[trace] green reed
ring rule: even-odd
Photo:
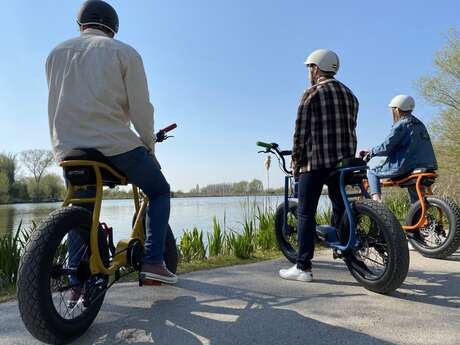
[[[258,227],[255,236],[255,240],[256,246],[260,249],[265,250],[272,249],[277,247],[275,232],[275,217],[273,213],[268,210],[263,211],[258,207],[256,219],[258,223]]]
[[[17,279],[17,273],[21,256],[26,244],[28,241],[32,232],[36,227],[35,222],[30,229],[25,229],[22,225],[22,221],[21,221],[15,233],[10,232],[0,238],[0,288],[4,288],[15,284]]]
[[[207,234],[208,242],[209,256],[217,256],[221,254],[222,254],[224,248],[225,234],[222,230],[220,223],[216,216],[214,216],[213,219],[213,230],[212,234]]]
[[[186,229],[183,234],[180,240],[179,245],[180,256],[182,261],[187,262],[198,260],[202,260],[206,258],[206,252],[207,248],[204,244],[203,239],[203,231],[198,229],[197,227],[194,227],[192,231]]]
[[[405,219],[411,205],[409,199],[404,191],[396,191],[391,193],[385,194],[384,199],[385,204],[401,223],[401,224],[405,224]]]

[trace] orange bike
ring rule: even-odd
[[[386,179],[381,182],[382,187],[388,187],[415,188],[417,192],[418,201],[412,204],[406,217],[405,224],[402,228],[406,233],[408,239],[414,248],[426,257],[441,259],[448,257],[456,251],[460,246],[460,209],[452,199],[433,195],[432,186],[438,176],[434,170],[418,169],[409,174],[390,179]]]

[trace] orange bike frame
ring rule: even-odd
[[[393,180],[389,179],[381,182],[381,187],[390,187],[399,186],[404,183],[412,179],[416,179],[416,189],[419,200],[421,204],[422,212],[418,221],[415,225],[407,225],[401,227],[407,231],[411,231],[419,229],[426,221],[426,211],[427,209],[425,200],[424,195],[433,195],[431,186],[428,186],[425,193],[422,191],[421,184],[422,179],[426,177],[429,178],[436,178],[438,175],[435,173],[415,173],[403,179],[399,180]]]

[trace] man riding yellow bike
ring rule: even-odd
[[[154,155],[155,141],[153,123],[153,107],[150,102],[146,77],[141,57],[132,47],[114,39],[119,27],[118,15],[114,9],[104,1],[94,0],[83,3],[77,18],[81,33],[79,37],[65,41],[52,50],[46,62],[46,71],[49,90],[49,123],[51,139],[55,155],[58,161],[62,161],[76,149],[94,149],[100,151],[108,160],[114,168],[127,176],[129,182],[139,186],[151,201],[147,211],[146,226],[147,237],[145,243],[143,265],[141,271],[145,278],[173,284],[177,282],[177,277],[166,268],[163,261],[164,244],[170,210],[170,188]],[[69,236],[69,252],[78,247],[78,237]],[[79,197],[90,197],[94,195],[94,190],[81,190]],[[78,277],[70,276],[73,283],[78,286]],[[139,137],[131,128],[132,123]],[[85,206],[92,211],[92,204]]]

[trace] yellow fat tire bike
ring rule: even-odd
[[[68,183],[67,194],[61,207],[50,214],[32,234],[21,259],[18,272],[17,293],[20,314],[27,329],[34,337],[43,342],[53,344],[67,343],[82,335],[90,326],[96,317],[102,305],[107,290],[122,277],[141,270],[145,235],[145,217],[149,200],[136,186],[132,185],[135,210],[130,238],[121,240],[114,244],[112,229],[100,222],[100,215],[104,186],[128,185],[127,178],[113,167],[97,150],[85,149],[83,159],[62,161],[60,165],[64,169]],[[167,268],[173,273],[177,271],[178,255],[175,239],[169,225],[166,234],[164,257]],[[91,198],[80,198],[76,196],[78,189],[95,188],[95,196]],[[167,132],[177,127],[173,124],[156,133],[158,142],[168,138]],[[93,213],[81,205],[89,203],[94,205]],[[139,284],[143,285],[143,277],[139,276]],[[68,246],[74,247],[71,251]]]

